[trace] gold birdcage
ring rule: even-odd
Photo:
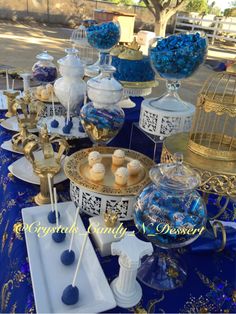
[[[236,73],[221,72],[213,75],[204,85],[197,102],[196,111],[192,127],[188,144],[188,148],[195,153],[210,159],[214,159],[230,161],[236,161],[236,80]]]
[[[198,97],[194,119],[190,133],[181,133],[173,135],[164,140],[161,159],[163,163],[173,161],[173,156],[175,152],[182,152],[184,156],[184,162],[196,170],[201,177],[201,184],[198,188],[206,194],[212,193],[219,195],[219,205],[222,197],[226,196],[226,201],[224,206],[219,206],[220,211],[217,216],[224,211],[231,197],[236,197],[236,71],[216,73],[206,81]]]

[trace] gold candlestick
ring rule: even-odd
[[[18,91],[3,91],[3,95],[5,95],[7,99],[7,104],[8,110],[6,114],[4,115],[7,117],[11,117],[16,115],[17,108],[15,100],[16,100],[16,97],[20,95],[20,92]]]
[[[50,196],[49,191],[48,180],[47,176],[50,174],[52,181],[52,187],[53,185],[53,178],[61,169],[61,161],[63,157],[64,152],[69,149],[69,145],[65,139],[59,136],[55,135],[49,136],[46,124],[41,130],[39,138],[35,139],[28,138],[23,144],[24,149],[24,153],[26,157],[31,163],[33,167],[34,172],[39,176],[40,180],[40,192],[35,197],[35,201],[38,205],[50,203]],[[35,159],[34,151],[41,149],[43,154],[43,157]],[[57,143],[59,146],[59,151],[55,154],[52,143]]]

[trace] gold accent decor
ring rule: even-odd
[[[215,251],[219,252],[223,251],[225,247],[226,243],[227,236],[226,235],[226,231],[223,225],[220,221],[214,221],[212,224],[212,226],[215,238],[217,238],[217,227],[218,225],[222,233],[222,241],[221,246]]]
[[[140,161],[142,166],[138,175],[136,176],[130,176],[128,179],[127,185],[123,186],[116,185],[114,178],[115,178],[114,174],[118,167],[112,166],[112,154],[118,148],[112,147],[102,147],[99,146],[95,148],[93,147],[87,149],[81,150],[69,156],[65,162],[64,169],[65,175],[73,182],[79,186],[89,190],[90,191],[94,191],[104,195],[125,196],[133,196],[138,194],[141,189],[150,182],[149,171],[155,164],[153,161],[141,153],[126,149],[123,149],[126,156],[125,161],[123,166],[126,167],[127,163],[132,159],[136,159]],[[88,156],[90,152],[94,151],[94,150],[98,151],[102,156],[102,162],[105,168],[105,176],[103,181],[96,183],[93,181],[90,175],[90,168],[88,164]]]
[[[16,101],[16,107],[22,110],[22,114],[17,111],[16,114],[18,122],[20,128],[25,125],[28,129],[34,129],[37,127],[37,123],[40,117],[40,115],[46,105],[39,101],[34,99],[30,92],[31,91],[25,91],[23,96],[17,98]]]
[[[53,178],[61,169],[61,161],[63,157],[64,152],[68,150],[69,146],[65,139],[57,135],[49,136],[46,124],[41,130],[39,138],[28,138],[23,142],[24,153],[27,159],[29,160],[33,167],[34,172],[39,176],[40,180],[40,193],[35,196],[35,202],[39,205],[50,203],[50,199],[48,181],[48,174],[50,174],[53,187]],[[42,149],[43,155],[43,159],[36,159],[34,153],[36,151],[40,149]],[[55,153],[52,144],[56,143],[60,146],[56,155]]]
[[[167,162],[165,163],[173,162],[175,152],[182,152],[184,157],[184,162],[198,172],[201,178],[201,184],[198,189],[204,192],[234,197],[236,196],[236,161],[232,161],[230,162],[225,160],[211,159],[205,157],[195,153],[190,150],[188,146],[189,137],[189,133],[179,133],[171,136],[165,139],[163,146],[161,158],[161,162]]]
[[[112,210],[107,210],[109,211],[104,212],[104,221],[106,226],[112,228],[114,228],[116,225],[118,220],[118,216],[116,212]]]
[[[7,99],[7,103],[8,109],[7,113],[4,115],[7,117],[11,117],[16,115],[16,113],[17,109],[15,105],[15,101],[16,97],[20,95],[20,91],[3,91],[3,95],[5,95]]]
[[[23,152],[23,144],[26,139],[32,139],[32,140],[37,138],[37,136],[31,133],[29,133],[25,125],[21,125],[19,133],[13,135],[11,140],[13,149],[19,152]]]
[[[160,84],[156,81],[152,81],[140,82],[132,82],[124,81],[120,81],[120,82],[124,88],[139,89],[152,88],[157,86]]]

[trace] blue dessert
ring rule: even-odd
[[[64,251],[63,251],[61,255],[61,262],[65,265],[69,265],[73,264],[73,263],[75,259],[75,254],[73,250],[69,251],[69,249]]]
[[[52,224],[56,223],[56,212],[54,211],[50,211],[48,214],[48,221]],[[60,219],[60,214],[58,211],[58,219]]]
[[[70,133],[72,127],[68,124],[67,124],[63,127],[62,131],[63,129],[63,133],[67,134],[71,134]]]
[[[52,234],[52,238],[55,242],[59,243],[64,241],[66,237],[66,233],[62,232],[61,233],[61,229],[59,227],[58,230],[53,233]]]
[[[172,80],[173,79],[177,80],[186,78],[190,76],[196,71],[199,66],[203,62],[207,52],[207,41],[205,37],[201,37],[199,33],[193,34],[183,34],[173,35],[158,41],[156,47],[150,49],[150,56],[153,67],[157,70],[161,77]]]
[[[51,121],[51,127],[54,128],[58,128],[59,124],[59,122],[55,119]]]
[[[72,305],[76,304],[79,300],[79,290],[76,286],[68,285],[64,290],[61,298],[63,303],[67,305]]]
[[[71,129],[73,126],[72,116],[71,118],[70,116],[70,121],[69,119],[68,124],[70,127]],[[66,121],[65,119],[65,123],[66,125]]]

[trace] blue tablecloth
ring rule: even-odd
[[[160,313],[168,313],[179,312],[183,313],[232,312],[236,312],[236,289],[235,285],[236,281],[235,253],[231,250],[226,250],[220,253],[210,252],[201,253],[191,252],[190,248],[185,248],[181,250],[182,257],[188,268],[188,278],[183,287],[168,292],[156,291],[143,285],[142,284],[143,296],[139,304],[133,308],[129,309],[116,308],[109,311],[115,313],[115,312]],[[34,206],[33,197],[39,191],[39,187],[22,181],[9,174],[8,167],[11,163],[21,157],[21,155],[11,153],[0,148],[0,236],[1,240],[0,247],[0,312],[13,313],[31,313],[35,312],[35,307],[29,267],[26,247],[24,235],[20,235],[15,232],[15,226],[22,223],[21,208]],[[118,264],[117,257],[109,257],[103,258],[97,253],[100,262],[109,282],[117,276],[119,268]],[[68,191],[69,185],[67,182],[57,186],[59,193],[60,201],[70,200]],[[11,132],[7,131],[0,127],[0,143],[11,138]],[[129,123],[125,126],[129,131],[131,121],[138,121],[138,107],[131,112]],[[128,136],[125,130],[121,140],[123,141],[113,144],[121,146],[126,143]],[[232,206],[224,215],[225,219],[231,220],[233,216]],[[82,218],[87,227],[88,222],[88,218],[85,214]],[[133,228],[132,221],[128,225]]]

